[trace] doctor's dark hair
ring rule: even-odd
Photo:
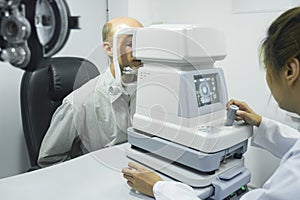
[[[267,32],[267,35],[262,44],[261,52],[265,63],[275,72],[277,73],[281,71],[290,58],[296,57],[300,61],[300,7],[295,7],[285,12],[281,15],[272,23]]]

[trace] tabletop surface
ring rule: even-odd
[[[149,200],[154,198],[143,195],[130,189],[122,175],[121,171],[131,160],[126,155],[126,149],[130,148],[130,144],[127,143],[99,150],[53,166],[22,174],[6,178],[0,179],[0,199],[3,200],[60,200],[72,199],[73,200],[81,200],[85,199],[89,200],[112,199],[133,200],[138,199]],[[200,196],[206,193],[203,189],[196,189],[195,193]],[[170,178],[160,174],[164,180],[170,180]]]
[[[85,199],[91,200],[108,199],[153,199],[132,191],[122,176],[121,169],[126,166],[129,160],[125,154],[125,149],[129,147],[128,143],[96,151],[69,161],[42,169],[2,179],[0,179],[0,200],[34,200],[41,199],[45,200],[64,199],[80,200]]]

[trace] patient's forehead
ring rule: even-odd
[[[113,31],[111,37],[111,41],[113,38],[114,34],[123,29],[129,28],[131,27],[125,24],[121,24],[117,26],[116,26]],[[125,40],[124,39],[129,41],[130,40],[131,42],[132,38],[132,35],[130,34],[119,34],[118,36],[118,40],[119,39]]]

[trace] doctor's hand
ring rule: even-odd
[[[244,120],[247,124],[257,126],[257,127],[260,125],[262,118],[261,116],[257,114],[244,102],[236,100],[231,99],[227,104],[226,107],[227,110],[231,104],[235,105],[239,107],[239,109],[236,113],[236,119],[237,121]]]
[[[133,162],[129,162],[127,167],[126,167],[122,169],[123,176],[126,180],[127,178],[127,183],[132,189],[140,192],[149,196],[154,197],[153,191],[153,187],[156,182],[161,181],[162,181],[161,177],[154,172],[150,170],[139,164]]]

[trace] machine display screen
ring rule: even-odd
[[[198,75],[194,75],[194,81],[196,88],[196,96],[198,104],[198,107],[201,107],[205,105],[213,104],[219,102],[219,97],[217,83],[217,74],[215,73],[213,74],[208,74]]]

